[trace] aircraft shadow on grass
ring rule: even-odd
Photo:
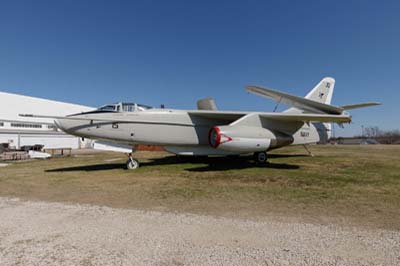
[[[52,169],[45,170],[45,172],[65,172],[84,171],[101,171],[106,170],[121,169],[125,167],[125,164],[111,163],[113,164],[108,163],[106,164],[102,164],[84,165],[80,166],[68,167]]]
[[[193,164],[183,170],[194,172],[219,171],[253,168],[278,169],[294,170],[300,168],[298,165],[282,163],[270,163],[263,165],[256,165],[253,161],[251,157],[244,156],[232,158],[222,157],[185,157],[169,156],[167,157],[150,159],[150,161],[140,163],[141,167],[153,167],[165,165],[188,164],[188,163]],[[102,164],[98,164],[77,166],[61,168],[51,169],[46,170],[46,172],[62,172],[85,171],[100,171],[117,169],[121,169],[125,167],[125,163],[106,163]],[[294,154],[296,155],[278,154],[270,154],[269,158],[305,157],[308,155]]]
[[[142,167],[151,166],[163,165],[182,164],[189,163],[193,165],[185,168],[184,170],[192,172],[219,171],[252,168],[263,168],[286,169],[298,169],[300,166],[295,165],[276,163],[270,163],[263,165],[257,165],[253,162],[252,157],[243,157],[245,156],[231,158],[227,157],[204,157],[206,158],[198,157],[200,158],[192,157],[183,157],[169,156],[169,157],[153,159],[149,162],[145,162],[141,164]],[[269,158],[278,158],[272,156]]]

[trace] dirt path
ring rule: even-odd
[[[352,227],[340,227],[336,225],[317,225],[301,223],[289,223],[274,221],[256,221],[205,216],[155,212],[150,212],[85,205],[70,205],[59,203],[32,202],[15,199],[0,198],[0,265],[400,265],[400,232]]]

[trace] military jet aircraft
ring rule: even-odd
[[[259,112],[225,111],[217,110],[215,103],[209,98],[198,101],[198,110],[181,110],[162,108],[156,108],[134,103],[119,103],[106,105],[94,111],[69,115],[65,117],[43,116],[29,114],[21,115],[56,119],[55,123],[62,130],[69,134],[93,139],[110,141],[128,144],[133,146],[139,144],[163,146],[167,151],[179,155],[208,155],[227,156],[253,153],[254,160],[261,165],[267,161],[267,151],[289,145],[301,145],[327,141],[331,135],[331,123],[351,123],[351,116],[345,110],[376,105],[380,103],[371,102],[352,105],[338,106],[330,105],[333,93],[335,82],[334,78],[326,77],[319,82],[304,98],[277,91],[256,86],[247,86],[246,90],[257,95],[273,99],[281,103],[292,107],[282,112]],[[130,155],[126,165],[128,169],[135,169],[139,167],[139,162]]]

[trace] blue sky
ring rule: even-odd
[[[250,84],[265,86],[303,96],[323,77],[332,76],[337,80],[332,104],[340,105],[368,101],[381,101],[383,106],[352,111],[354,123],[336,131],[337,135],[359,134],[363,125],[379,126],[382,130],[400,128],[399,107],[400,85],[400,1],[198,1],[18,1],[3,1],[0,5],[0,90],[92,106],[97,106],[116,101],[133,101],[155,106],[162,104],[174,108],[195,108],[196,99],[211,96],[215,98],[219,109],[273,111],[274,102],[245,93],[243,87]]]

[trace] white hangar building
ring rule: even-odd
[[[12,147],[19,148],[26,145],[30,145],[39,144],[44,145],[44,148],[85,148],[91,145],[90,140],[83,140],[80,138],[66,134],[55,127],[53,119],[25,117],[20,117],[19,114],[27,114],[46,115],[63,116],[71,114],[89,111],[95,109],[91,107],[49,100],[3,92],[0,92],[0,143],[7,143]]]

